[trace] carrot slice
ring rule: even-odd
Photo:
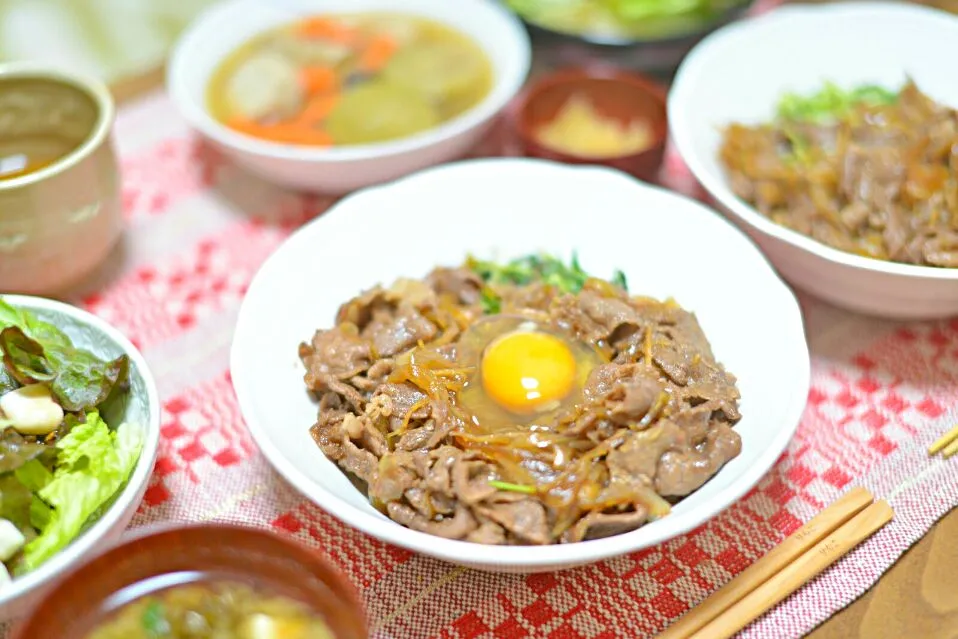
[[[348,26],[337,20],[326,17],[311,17],[303,20],[296,28],[296,32],[303,37],[329,40],[341,44],[352,44],[356,41],[358,33],[356,29]]]
[[[315,128],[312,123],[300,120],[286,121],[273,124],[264,124],[242,118],[234,118],[226,122],[227,126],[237,131],[263,140],[286,144],[290,144],[323,147],[331,146],[334,142],[328,132]]]
[[[339,93],[326,93],[312,98],[300,113],[295,120],[296,123],[309,126],[326,119],[338,103],[339,97]]]
[[[319,66],[309,66],[301,69],[300,74],[300,83],[307,94],[313,95],[334,90],[337,86],[338,77],[336,73],[332,68]]]
[[[261,130],[262,126],[258,122],[238,116],[226,120],[225,124],[230,128],[242,133],[259,137],[257,132]]]
[[[397,43],[393,38],[383,35],[377,35],[371,40],[359,59],[359,65],[364,71],[371,72],[376,72],[380,70],[385,66],[395,53],[398,47]]]

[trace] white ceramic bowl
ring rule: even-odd
[[[828,79],[844,87],[875,82],[895,89],[910,75],[924,92],[941,102],[958,108],[958,86],[951,61],[958,58],[958,17],[916,5],[884,3],[853,3],[806,7],[791,6],[722,29],[704,39],[681,65],[669,96],[668,111],[671,133],[679,153],[706,190],[757,242],[781,274],[793,284],[836,305],[865,313],[898,318],[934,318],[958,314],[958,269],[933,268],[880,261],[839,251],[774,223],[734,195],[718,158],[722,127],[732,122],[757,123],[771,119],[779,97],[786,91],[812,92]]]
[[[303,190],[339,194],[392,179],[463,155],[478,142],[494,118],[521,89],[530,68],[531,50],[528,36],[520,21],[494,0],[293,0],[270,2],[259,0],[226,0],[203,13],[187,30],[174,49],[168,67],[168,88],[174,102],[189,123],[239,164],[277,184]],[[404,139],[376,144],[320,149],[262,141],[235,132],[214,119],[207,111],[205,95],[209,79],[224,57],[258,33],[307,15],[321,13],[354,13],[389,11],[423,16],[454,27],[474,39],[489,57],[494,70],[494,87],[475,108],[437,127]]]
[[[142,428],[143,436],[140,456],[127,484],[102,516],[68,546],[34,571],[14,580],[11,584],[0,589],[0,620],[10,620],[23,614],[39,601],[61,576],[107,545],[119,539],[137,510],[148,484],[157,454],[160,431],[160,404],[155,382],[141,354],[121,333],[94,315],[73,306],[44,298],[4,294],[4,299],[12,305],[29,310],[67,333],[75,346],[86,349],[101,357],[114,358],[124,353],[129,355],[131,390],[122,421]]]
[[[700,204],[602,167],[575,167],[528,159],[475,160],[440,167],[347,197],[320,218],[301,229],[268,259],[253,281],[241,309],[231,352],[231,375],[245,420],[261,450],[279,473],[324,510],[374,537],[427,555],[476,568],[512,572],[547,571],[583,564],[657,544],[702,524],[744,495],[768,470],[783,451],[800,420],[809,387],[809,361],[801,314],[793,295],[749,240],[721,217]],[[568,259],[576,250],[585,269],[601,275],[621,267],[635,292],[665,299],[669,296],[696,313],[717,357],[739,379],[744,417],[736,428],[742,437],[743,451],[698,491],[677,505],[668,517],[629,533],[605,539],[563,545],[498,547],[450,540],[407,529],[380,514],[313,442],[309,433],[318,409],[305,390],[297,347],[319,328],[331,326],[338,306],[365,288],[403,276],[423,276],[435,265],[457,265],[471,252],[479,257],[510,258],[542,250]]]

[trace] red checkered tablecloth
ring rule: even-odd
[[[247,285],[260,264],[293,229],[322,212],[332,201],[283,191],[242,172],[196,141],[164,95],[158,94],[121,110],[115,134],[122,163],[124,207],[128,228],[123,245],[100,276],[72,299],[123,330],[142,350],[157,379],[163,400],[162,441],[156,471],[133,525],[165,521],[229,521],[285,532],[329,555],[361,588],[375,638],[477,637],[570,639],[651,636],[759,557],[851,486],[862,485],[890,501],[898,515],[893,523],[745,631],[743,637],[799,637],[862,593],[943,514],[958,503],[958,462],[928,459],[926,445],[958,421],[958,321],[900,324],[859,317],[803,298],[813,362],[813,385],[801,428],[776,466],[747,497],[701,528],[658,547],[572,571],[527,576],[488,574],[442,563],[384,544],[346,527],[301,497],[269,468],[245,429],[228,376],[228,352],[234,323]],[[666,180],[679,189],[691,188],[680,162],[671,159]]]

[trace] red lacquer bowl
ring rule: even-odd
[[[573,164],[595,164],[617,168],[646,181],[657,181],[664,154],[667,137],[666,92],[662,86],[645,76],[612,68],[596,67],[560,71],[544,77],[531,85],[521,97],[513,112],[514,128],[525,155]],[[642,120],[649,128],[652,138],[649,146],[636,153],[606,158],[584,157],[546,146],[539,142],[536,135],[539,128],[553,120],[568,100],[577,95],[587,98],[599,114],[626,124]]]
[[[175,583],[177,573],[200,573],[253,585],[267,591],[297,599],[308,605],[324,617],[337,639],[368,639],[364,612],[355,588],[337,569],[311,549],[267,531],[228,525],[197,525],[146,530],[85,563],[59,583],[15,632],[16,639],[83,639],[108,612],[110,598],[117,593],[148,581],[168,578]]]

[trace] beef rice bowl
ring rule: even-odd
[[[733,428],[740,418],[737,380],[718,363],[694,315],[673,302],[630,295],[621,272],[608,281],[586,275],[574,258],[570,266],[548,256],[529,256],[502,265],[470,258],[458,268],[438,267],[422,280],[400,278],[388,287],[376,286],[341,305],[334,325],[300,346],[307,389],[318,399],[318,417],[310,432],[323,453],[350,476],[375,507],[403,526],[447,538],[487,544],[553,544],[606,537],[633,530],[668,514],[672,504],[699,488],[741,451],[740,437]]]

